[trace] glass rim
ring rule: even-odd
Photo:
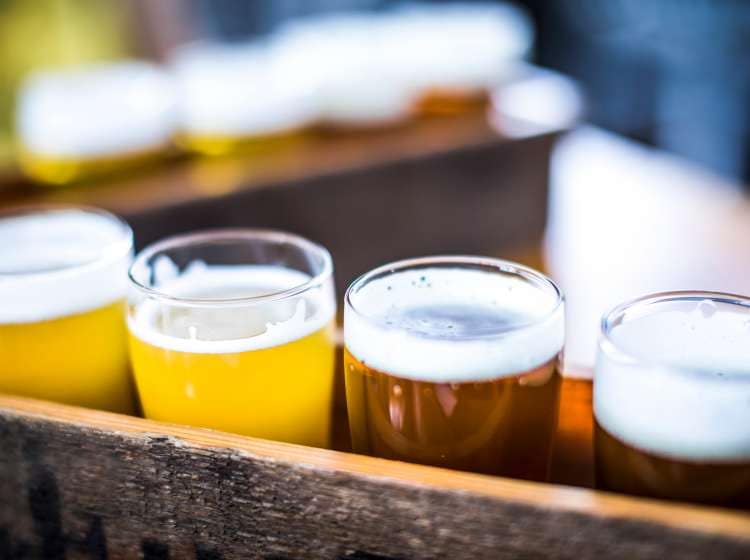
[[[60,274],[67,274],[71,272],[84,270],[114,256],[120,256],[131,251],[134,245],[134,234],[132,228],[124,219],[109,211],[93,206],[56,203],[43,203],[39,204],[27,204],[0,209],[0,222],[9,219],[37,214],[60,213],[76,211],[103,218],[117,226],[119,234],[117,239],[103,245],[101,253],[96,258],[78,263],[41,270],[12,272],[0,271],[0,278],[9,279],[18,279],[28,277],[39,277]]]
[[[618,320],[622,319],[628,311],[639,308],[662,303],[693,301],[698,302],[706,300],[746,308],[750,313],[750,297],[727,292],[700,290],[675,290],[649,293],[627,300],[616,305],[604,313],[600,321],[600,331],[598,343],[598,347],[610,359],[614,359],[627,364],[635,364],[657,368],[661,371],[684,375],[691,375],[712,378],[705,368],[693,368],[671,365],[649,357],[625,350],[612,339],[611,332],[617,325]],[[747,376],[727,376],[722,378],[722,382],[733,382],[748,383]]]
[[[301,294],[322,285],[332,277],[333,271],[332,257],[325,247],[299,235],[279,230],[259,228],[215,228],[195,232],[172,235],[149,245],[136,255],[128,271],[128,280],[131,285],[145,295],[178,304],[210,307],[217,306],[259,304],[287,299]],[[282,290],[261,295],[229,298],[203,298],[174,296],[143,284],[134,277],[135,269],[143,265],[152,257],[162,251],[200,244],[227,241],[241,242],[253,240],[264,240],[280,243],[286,242],[300,248],[304,251],[320,257],[322,262],[322,269],[302,284]]]
[[[565,299],[563,292],[553,280],[544,274],[532,268],[513,261],[491,257],[471,255],[436,255],[410,258],[391,262],[377,267],[359,276],[349,285],[344,296],[344,304],[346,308],[351,310],[364,320],[370,323],[385,326],[368,314],[364,313],[356,307],[352,300],[352,294],[377,277],[383,276],[431,265],[477,266],[494,268],[496,273],[503,273],[521,277],[525,280],[529,280],[538,286],[548,288],[555,297],[555,303],[543,316],[528,322],[519,324],[511,329],[498,333],[487,333],[471,337],[475,340],[496,338],[523,331],[540,325],[550,320],[558,311],[564,303]]]

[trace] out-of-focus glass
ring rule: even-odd
[[[217,155],[236,150],[249,151],[277,149],[301,139],[305,129],[318,122],[318,107],[314,88],[306,82],[307,73],[284,66],[265,44],[248,43],[240,45],[193,44],[178,50],[172,56],[171,65],[176,84],[181,110],[180,130],[176,140],[184,148],[209,155]]]
[[[14,111],[17,91],[24,77],[35,70],[57,68],[105,60],[117,59],[127,55],[131,47],[127,26],[127,8],[120,2],[112,0],[5,0],[0,3],[0,118],[0,179],[5,170],[12,166],[14,161]]]
[[[519,61],[529,53],[534,32],[527,14],[517,7],[503,4],[409,4],[378,11],[324,12],[304,17],[273,18],[274,13],[290,9],[271,3],[252,7],[256,16],[266,13],[273,23],[261,39],[250,39],[249,28],[239,34],[249,40],[217,43],[216,38],[183,46],[170,57],[182,105],[182,119],[178,141],[183,147],[207,154],[219,154],[241,148],[276,148],[300,137],[300,132],[317,130],[344,131],[379,129],[402,125],[420,115],[458,113],[485,107],[491,92],[516,72]],[[232,6],[227,5],[214,14],[239,32],[242,27],[251,28],[259,22],[246,18],[231,18]]]
[[[124,300],[127,289],[127,272],[132,256],[132,233],[128,225],[111,214],[98,210],[66,207],[24,209],[0,214],[0,321],[0,391],[123,413],[134,413],[135,407],[128,366]]]
[[[619,306],[603,317],[594,380],[595,449],[598,485],[605,489],[660,498],[669,498],[725,505],[750,506],[750,298],[711,292],[671,292],[646,296]]]
[[[558,363],[564,339],[563,298],[556,285],[539,273],[511,262],[479,257],[435,257],[409,260],[386,265],[363,275],[350,286],[345,299],[345,367],[347,402],[354,451],[381,457],[471,471],[541,480],[548,476],[552,440],[557,421],[561,380]]]
[[[117,170],[129,168],[157,158],[170,146],[177,119],[176,103],[171,79],[167,73],[154,64],[136,61],[123,61],[116,63],[100,64],[68,69],[34,73],[26,79],[20,91],[16,116],[20,163],[27,175],[41,182],[59,184],[95,177]]]
[[[146,249],[138,255],[130,271],[129,323],[131,356],[136,382],[145,417],[217,429],[264,438],[321,447],[329,445],[333,388],[335,299],[330,255],[324,248],[293,234],[261,230],[219,230],[169,238]]]

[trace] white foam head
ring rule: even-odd
[[[563,304],[557,288],[542,276],[522,268],[525,276],[491,270],[500,262],[489,259],[471,259],[486,265],[484,270],[462,266],[460,260],[454,260],[455,266],[430,266],[405,268],[399,263],[378,269],[355,282],[348,291],[344,330],[346,348],[367,366],[401,377],[432,382],[465,382],[486,380],[523,373],[547,363],[561,351],[564,337]],[[501,266],[516,266],[503,262]]]
[[[750,307],[715,300],[707,294],[683,297],[655,297],[646,304],[637,304],[625,311],[620,320],[613,321],[607,336],[601,339],[597,358],[594,386],[594,410],[597,421],[607,432],[624,442],[642,450],[673,458],[700,461],[727,461],[750,458]]]
[[[257,42],[238,45],[193,44],[182,48],[174,54],[171,65],[180,95],[181,127],[186,134],[238,137],[275,134],[306,127],[318,118],[316,83],[303,73],[293,71],[281,60],[277,60],[266,44]]]
[[[125,223],[106,213],[73,208],[67,209],[57,209],[14,213],[0,218],[0,324],[21,323],[42,321],[92,310],[113,302],[124,297],[127,289],[127,270],[132,258],[132,232]]]
[[[533,42],[533,28],[526,14],[515,6],[486,4],[453,3],[445,5],[416,3],[403,5],[391,18],[387,51],[392,65],[400,71],[400,78],[411,83],[412,88],[421,90],[438,89],[475,91],[489,89],[499,84],[516,62],[528,54]]]
[[[162,256],[155,266],[156,280],[154,287],[161,294],[190,301],[165,300],[158,297],[138,298],[132,306],[129,322],[130,330],[140,339],[154,346],[182,352],[219,354],[235,353],[272,347],[297,340],[316,332],[331,322],[335,314],[335,299],[331,281],[289,297],[272,297],[282,292],[303,286],[311,280],[311,276],[303,272],[276,265],[207,265],[200,261],[194,261],[180,273],[168,257]]]
[[[38,155],[52,157],[85,159],[159,149],[169,142],[175,129],[176,119],[174,91],[169,76],[157,66],[143,62],[122,62],[116,63],[40,72],[31,75],[24,83],[19,93],[17,116],[17,128],[20,141],[26,150]]]
[[[382,15],[363,13],[342,13],[291,21],[278,30],[273,40],[276,63],[298,76],[307,76],[311,83],[315,83],[321,120],[338,125],[367,126],[394,123],[409,117],[415,105],[416,95],[408,81],[397,79],[400,73],[387,53],[389,18]]]

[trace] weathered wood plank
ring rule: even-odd
[[[586,490],[461,473],[265,441],[13,397],[0,398],[0,557],[83,558],[371,558],[431,559],[520,558],[747,558],[750,553],[750,515],[614,496]]]

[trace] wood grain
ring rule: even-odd
[[[615,496],[587,490],[474,475],[260,440],[20,398],[0,397],[0,496],[0,545],[10,557],[26,552],[33,557],[103,557],[292,558],[628,558],[703,557],[746,558],[750,552],[750,515]]]

